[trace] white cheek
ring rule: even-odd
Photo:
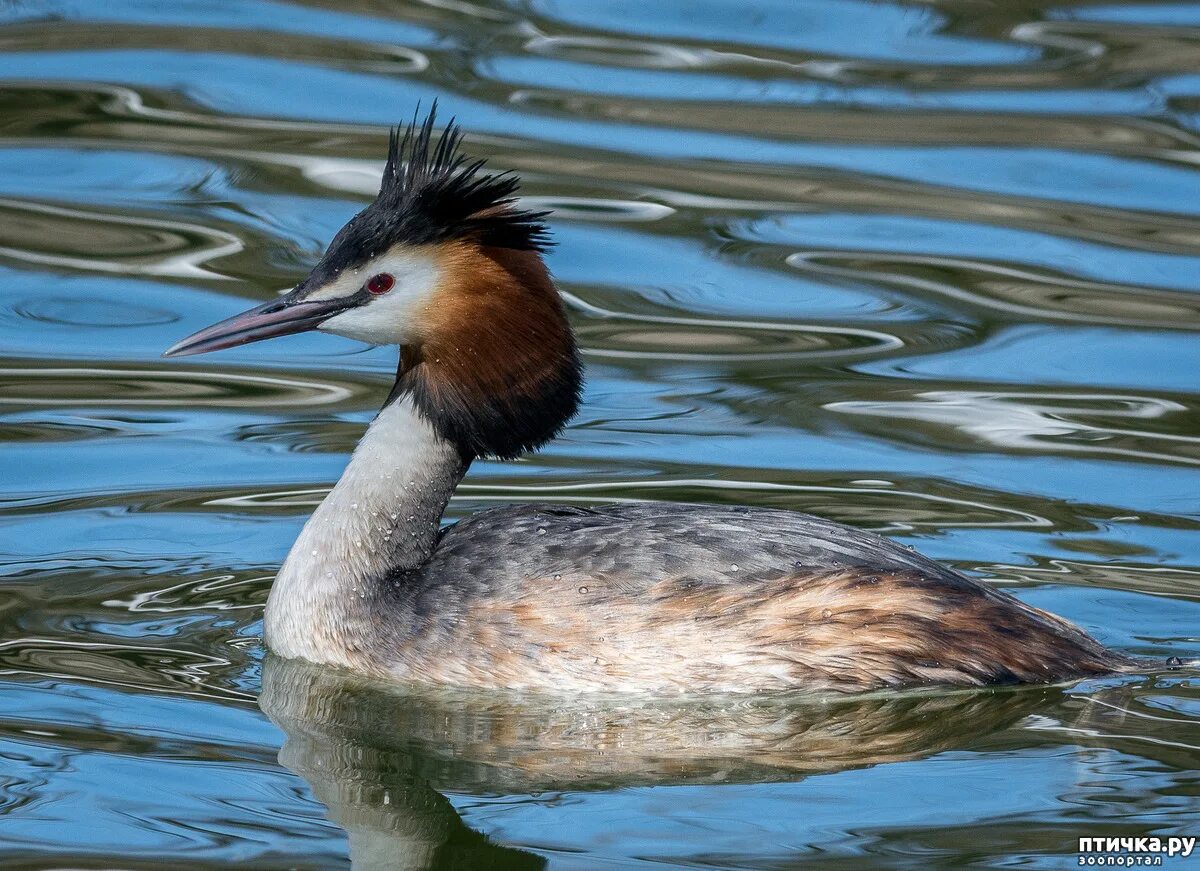
[[[435,263],[428,257],[409,254],[388,254],[377,258],[359,273],[364,281],[372,275],[386,272],[394,276],[395,283],[389,292],[372,298],[363,305],[352,308],[325,321],[319,326],[319,330],[374,344],[404,344],[416,329],[415,319],[417,312],[428,303],[438,283],[439,275]]]

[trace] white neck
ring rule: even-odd
[[[263,629],[268,646],[279,655],[348,666],[355,650],[369,638],[372,622],[367,615],[368,609],[405,570],[415,568],[428,560],[436,543],[441,515],[468,465],[451,442],[439,436],[405,396],[383,408],[369,427],[340,480],[305,525],[274,582],[266,606]]]

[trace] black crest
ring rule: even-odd
[[[436,101],[419,127],[415,117],[402,134],[398,128],[391,131],[387,161],[378,198],[374,206],[389,211],[405,228],[400,238],[417,242],[432,242],[456,238],[472,238],[486,245],[521,250],[544,251],[550,243],[543,219],[548,213],[515,209],[515,197],[521,181],[514,173],[484,174],[485,160],[471,160],[460,151],[463,134],[453,118],[439,137],[433,135],[437,106]]]
[[[460,152],[462,131],[452,119],[439,137],[434,132],[436,100],[424,120],[418,124],[417,115],[402,133],[399,128],[391,130],[388,157],[379,194],[369,206],[349,221],[336,235],[323,256],[298,291],[327,282],[347,268],[355,268],[397,243],[420,245],[459,239],[472,239],[483,245],[520,250],[544,251],[551,244],[543,220],[549,212],[527,211],[514,206],[520,180],[514,173],[484,174],[485,160],[472,160]]]

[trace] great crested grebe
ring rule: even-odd
[[[857,691],[927,684],[970,685],[1055,681],[1119,671],[1135,661],[1105,648],[1072,625],[880,536],[791,511],[674,503],[621,504],[590,508],[527,504],[482,511],[442,530],[444,508],[475,457],[513,458],[550,441],[576,412],[583,380],[574,335],[541,255],[548,243],[544,214],[519,208],[515,175],[488,175],[460,153],[461,131],[452,123],[436,138],[432,110],[422,123],[392,133],[379,196],[340,230],[311,273],[288,294],[193,334],[167,351],[166,356],[195,354],[313,329],[401,348],[396,382],[335,487],[307,522],[271,588],[264,619],[265,641],[273,652],[393,680],[558,691],[755,691],[797,689]]]

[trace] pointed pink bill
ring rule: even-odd
[[[230,348],[269,338],[297,333],[313,329],[330,317],[356,304],[359,300],[354,296],[330,300],[289,302],[286,298],[270,301],[210,326],[191,335],[177,343],[163,353],[164,357],[186,356]]]

